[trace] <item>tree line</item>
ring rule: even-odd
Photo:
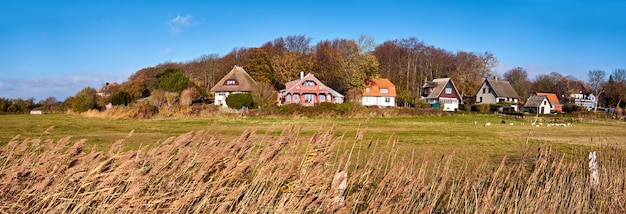
[[[87,109],[98,108],[102,109],[108,102],[117,105],[127,105],[133,101],[151,96],[157,107],[170,106],[183,101],[188,104],[199,100],[203,101],[210,100],[211,95],[207,92],[235,65],[242,66],[261,86],[264,91],[258,96],[271,100],[271,93],[266,91],[283,89],[286,82],[297,79],[301,71],[312,73],[325,84],[350,98],[350,94],[360,93],[366,79],[378,77],[390,79],[396,86],[398,104],[402,106],[416,106],[422,93],[422,84],[436,78],[449,77],[454,81],[461,95],[472,97],[484,79],[499,75],[493,70],[499,60],[489,52],[479,53],[463,51],[453,52],[427,44],[416,38],[399,39],[386,41],[377,45],[371,37],[363,35],[355,39],[343,39],[323,40],[313,44],[311,38],[304,35],[294,35],[275,39],[256,47],[235,48],[226,55],[210,54],[204,55],[186,62],[166,62],[141,69],[132,74],[125,82],[107,87],[107,94],[112,96],[99,97],[95,88],[86,88],[62,102],[58,102],[58,106],[63,106],[80,111]],[[592,93],[599,95],[605,106],[622,106],[626,91],[625,69],[616,69],[607,80],[605,71],[589,71],[589,82],[583,82],[570,75],[565,76],[557,72],[538,75],[531,80],[525,68],[517,67],[505,72],[500,78],[508,80],[516,90],[523,102],[530,94],[537,92],[555,92],[559,98],[567,99],[571,93]],[[0,108],[0,113],[10,111]],[[183,90],[189,90],[182,98]]]

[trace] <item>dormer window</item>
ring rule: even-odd
[[[370,92],[370,88],[366,88],[366,92]]]
[[[384,88],[381,88],[380,91],[381,94],[387,94],[388,93],[388,89]]]
[[[237,85],[237,81],[233,79],[228,79],[230,80],[227,80],[225,85]]]
[[[314,81],[308,80],[306,81],[305,81],[301,84],[304,86],[313,86],[317,85]]]

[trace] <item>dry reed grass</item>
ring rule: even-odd
[[[83,147],[85,140],[72,141],[68,136],[55,142],[51,140],[13,138],[0,152],[0,210],[9,213],[289,213],[566,213],[624,213],[626,204],[626,157],[622,151],[608,146],[598,148],[600,183],[598,188],[589,188],[585,156],[567,158],[546,145],[530,149],[522,161],[511,163],[504,157],[497,167],[487,162],[473,163],[469,161],[462,167],[453,167],[451,163],[456,157],[454,153],[433,161],[419,155],[399,156],[395,138],[380,142],[363,139],[366,128],[358,131],[355,139],[335,134],[336,127],[321,127],[308,141],[299,136],[301,128],[289,125],[278,137],[267,134],[256,135],[254,130],[247,130],[237,140],[224,141],[219,134],[206,131],[191,132],[167,139],[155,146],[128,151],[122,149],[126,139],[118,140],[107,152],[86,151]]]

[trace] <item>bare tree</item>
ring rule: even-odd
[[[592,70],[588,71],[588,84],[596,97],[600,97],[600,96],[604,91],[603,87],[602,87],[604,82],[605,82],[606,75],[605,71],[601,70]],[[597,111],[597,101],[594,107],[594,111]]]
[[[525,68],[517,67],[512,69],[511,69],[504,73],[503,75],[503,79],[508,81],[520,96],[521,99],[524,100],[529,96],[529,90],[528,90],[532,85],[528,77],[528,74]]]

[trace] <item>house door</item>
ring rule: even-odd
[[[540,113],[543,114],[544,114],[544,108],[546,107],[541,107]]]

